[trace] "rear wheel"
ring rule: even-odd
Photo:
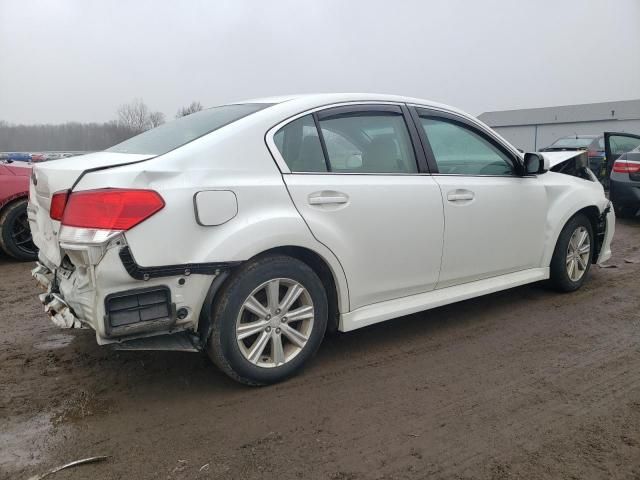
[[[574,291],[581,287],[585,280],[591,265],[593,250],[593,229],[590,221],[584,214],[578,214],[569,220],[563,229],[559,237],[555,248],[550,267],[550,282],[557,290],[567,292]]]
[[[21,199],[7,206],[0,216],[0,246],[5,253],[21,261],[33,261],[37,259],[37,249],[33,242],[27,215],[27,199]]]
[[[216,300],[214,307],[213,327],[207,351],[213,362],[228,375],[236,380],[249,385],[263,385],[278,382],[294,374],[316,353],[326,331],[328,307],[326,293],[321,281],[312,269],[304,263],[290,257],[277,255],[263,257],[249,262],[231,277]]]

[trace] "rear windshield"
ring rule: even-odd
[[[105,151],[123,153],[161,155],[242,118],[272,105],[265,103],[247,103],[214,107],[185,116],[140,134],[110,148]]]
[[[557,148],[586,148],[594,141],[595,137],[590,138],[562,138],[553,143],[550,147]]]

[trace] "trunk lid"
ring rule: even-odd
[[[29,196],[28,217],[34,243],[39,249],[41,258],[54,266],[60,266],[62,259],[62,255],[58,239],[58,234],[60,227],[60,222],[52,220],[49,215],[52,194],[62,190],[70,190],[83,173],[92,170],[109,168],[149,159],[156,155],[130,154],[107,152],[97,152],[91,154],[46,162],[34,165],[29,188]]]

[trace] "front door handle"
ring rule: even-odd
[[[459,189],[452,191],[448,192],[447,196],[447,200],[451,202],[465,202],[473,200],[475,195],[472,191],[466,190]]]
[[[340,204],[344,204],[348,202],[349,197],[345,194],[340,192],[332,191],[321,191],[319,192],[315,192],[309,195],[308,199],[309,205],[317,205]]]

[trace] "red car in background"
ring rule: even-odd
[[[33,243],[27,216],[27,211],[29,180],[32,169],[30,164],[19,162],[14,163],[0,162],[0,248],[7,254],[19,260],[29,261],[37,259],[37,249]]]

